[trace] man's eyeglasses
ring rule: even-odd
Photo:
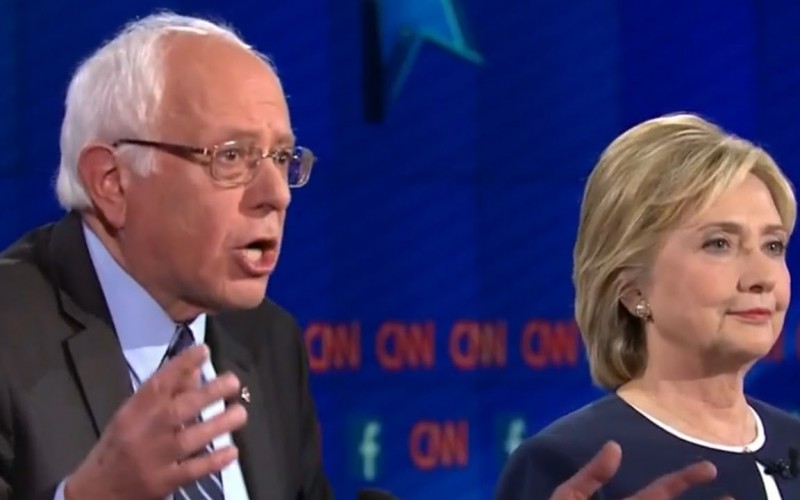
[[[135,145],[155,148],[187,160],[198,162],[207,168],[210,175],[217,183],[225,187],[233,187],[248,184],[255,176],[258,167],[264,159],[270,159],[283,175],[290,187],[297,188],[304,186],[308,181],[316,158],[310,150],[302,147],[272,151],[265,151],[250,142],[242,141],[231,141],[209,148],[205,148],[137,139],[121,139],[112,144],[115,148],[122,145]]]

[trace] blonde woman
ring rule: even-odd
[[[744,394],[744,379],[751,366],[768,353],[780,335],[790,298],[790,277],[785,258],[786,246],[795,224],[796,202],[792,187],[771,157],[763,150],[692,114],[677,114],[649,120],[626,131],[605,150],[586,184],[574,257],[577,320],[588,352],[591,375],[597,384],[609,390],[609,395],[551,424],[519,448],[505,469],[498,488],[498,498],[548,498],[551,492],[608,441],[616,441],[622,448],[621,467],[594,498],[615,500],[628,497],[658,476],[703,459],[715,464],[716,480],[689,490],[681,499],[710,499],[728,496],[741,500],[800,500],[797,451],[800,447],[800,422],[789,414]]]

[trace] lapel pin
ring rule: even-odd
[[[248,387],[244,385],[241,389],[240,395],[242,400],[246,403],[250,403],[251,399],[251,395]]]

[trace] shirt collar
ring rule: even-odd
[[[176,324],[144,288],[119,265],[93,231],[83,223],[83,230],[89,254],[97,275],[119,340],[129,364],[138,366],[131,366],[142,380],[148,378],[157,368],[176,332]],[[199,344],[205,341],[206,314],[201,314],[189,324],[195,338],[195,342]]]

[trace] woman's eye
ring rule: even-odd
[[[730,244],[726,239],[722,238],[714,238],[704,243],[703,248],[714,250],[723,250],[729,248]]]

